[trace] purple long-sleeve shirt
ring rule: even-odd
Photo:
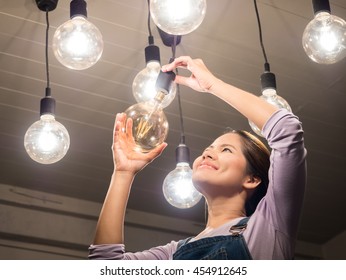
[[[249,221],[246,229],[243,234],[253,259],[292,259],[294,255],[294,248],[303,201],[306,179],[306,151],[304,147],[303,132],[301,125],[297,117],[285,110],[279,110],[271,116],[263,128],[263,134],[272,150],[270,160],[271,162],[269,172],[269,184],[266,196],[261,200]],[[89,259],[120,259],[131,260],[146,259],[171,260],[177,247],[178,241],[172,241],[164,246],[155,247],[145,251],[133,253],[125,252],[125,248],[124,244],[114,244],[92,245],[89,248]],[[239,222],[241,218],[237,218],[211,231],[206,235],[200,238],[222,235],[228,235],[230,227]],[[194,242],[193,238],[190,242]]]

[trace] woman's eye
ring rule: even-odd
[[[231,152],[232,154],[232,150],[229,148],[225,148],[221,151],[224,152]]]

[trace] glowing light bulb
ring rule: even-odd
[[[206,0],[150,0],[150,6],[151,16],[155,24],[166,33],[176,35],[184,35],[189,33],[193,31],[200,26],[205,16],[206,12]]]
[[[259,97],[263,99],[267,102],[273,105],[278,108],[282,108],[292,112],[292,110],[290,106],[286,100],[277,94],[276,89],[276,84],[275,75],[270,72],[266,72],[261,75],[262,91],[262,95]],[[263,137],[262,131],[256,126],[253,122],[249,121],[249,124],[252,130],[258,135],[262,137]]]
[[[156,90],[155,85],[160,72],[161,66],[158,61],[150,61],[144,69],[137,74],[133,82],[132,87],[133,94],[137,102],[144,102],[149,101],[154,99],[156,95]],[[161,104],[162,108],[164,108],[171,104],[174,99],[176,95],[176,84],[172,84],[172,86],[167,95],[165,95],[163,99]]]
[[[309,58],[315,62],[322,64],[331,64],[339,61],[346,57],[346,24],[345,20],[330,14],[329,1],[319,1],[313,0],[315,15],[313,20],[309,22],[304,31],[302,41],[304,49]]]
[[[76,70],[84,70],[94,65],[101,57],[103,50],[103,44],[102,35],[97,27],[86,19],[86,2],[83,0],[73,0],[71,3],[71,19],[67,21],[58,27],[53,37],[53,43],[52,45],[53,51],[58,61],[68,68]]]
[[[32,159],[37,162],[43,164],[51,164],[56,162],[62,159],[66,154],[69,148],[70,142],[70,138],[67,130],[62,124],[55,120],[54,116],[50,114],[41,115],[40,120],[31,125],[27,131],[24,138],[24,145],[27,152]]]
[[[202,197],[201,193],[197,191],[192,182],[192,171],[188,162],[189,160],[189,154],[188,147],[184,144],[180,144],[176,150],[177,163],[176,168],[167,175],[164,180],[163,185],[163,193],[166,200],[173,206],[179,208],[189,208],[194,206],[200,201]]]
[[[163,99],[165,94],[161,92],[159,92],[154,99],[146,102],[138,103],[128,108],[125,112],[128,118],[132,118],[133,122],[132,132],[137,148],[143,152],[147,152],[164,142],[168,134],[168,130],[169,126],[167,119],[162,109],[161,103]]]

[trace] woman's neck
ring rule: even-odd
[[[213,229],[218,227],[226,223],[231,220],[241,217],[245,217],[246,214],[243,202],[235,199],[223,199],[218,201],[208,202],[208,215],[207,228],[211,228]]]

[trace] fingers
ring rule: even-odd
[[[130,136],[131,140],[133,138],[132,129],[133,126],[133,122],[132,118],[128,118],[126,121],[126,130],[125,130],[127,133],[129,138]]]
[[[187,69],[191,71],[190,69],[192,69],[194,63],[191,57],[187,56],[181,56],[177,58],[171,63],[163,66],[162,65],[162,70],[163,72],[172,71],[177,68],[182,68]],[[185,77],[177,74],[174,81],[179,84],[187,86],[191,86],[189,84],[189,77]]]
[[[175,83],[180,84],[186,86],[190,86],[190,77],[186,77],[178,75],[176,75],[175,80],[174,79]]]
[[[115,120],[114,129],[114,136],[117,133],[126,131],[125,130],[126,116],[126,114],[122,113],[118,113],[116,116]]]
[[[194,63],[192,58],[188,56],[181,56],[177,58],[175,58],[175,59],[172,63],[162,66],[162,70],[163,72],[172,71],[177,68],[183,68],[187,69],[191,71],[193,63]]]

